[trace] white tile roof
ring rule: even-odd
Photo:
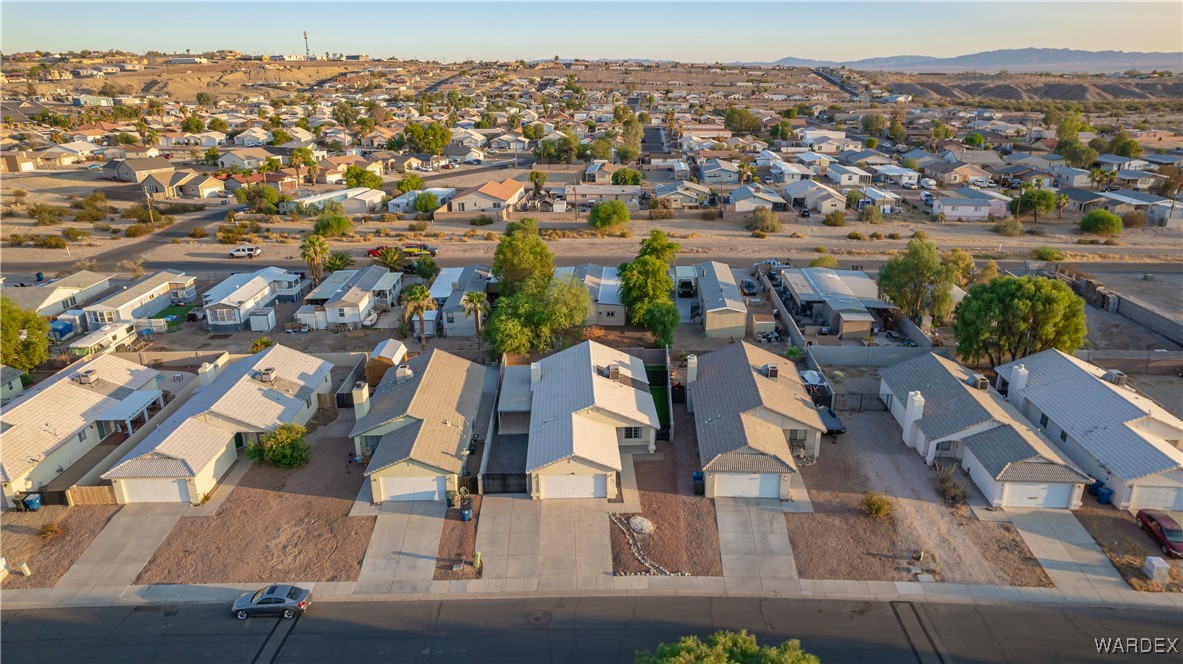
[[[180,271],[165,270],[142,278],[120,291],[84,309],[101,308],[117,309],[150,293],[162,290],[167,293],[169,282],[184,274]]]
[[[206,307],[215,304],[235,306],[240,302],[248,302],[261,293],[268,290],[277,282],[286,283],[300,281],[299,276],[278,267],[266,267],[252,273],[243,273],[232,275],[212,288],[202,296]]]
[[[699,273],[699,290],[705,312],[718,311],[727,309],[746,313],[747,309],[742,299],[731,268],[725,264],[713,261],[708,261],[697,265]]]

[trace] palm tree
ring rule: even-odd
[[[402,270],[409,260],[405,253],[400,249],[396,247],[383,247],[372,259],[372,264],[397,272]]]
[[[1102,169],[1095,168],[1090,171],[1089,176],[1090,181],[1093,183],[1094,189],[1098,189],[1100,184],[1105,180],[1105,173]]]
[[[747,163],[741,163],[738,167],[738,171],[739,183],[742,185],[747,180],[752,178],[756,172],[756,168],[753,164]]]
[[[408,322],[417,316],[419,321],[420,329],[420,340],[423,347],[427,346],[427,338],[425,324],[425,312],[435,310],[437,305],[429,290],[425,285],[419,283],[411,286],[403,292],[403,299],[404,317]]]
[[[323,266],[330,253],[329,247],[326,240],[321,235],[309,235],[300,246],[300,256],[305,261],[314,282],[319,282],[323,271]]]
[[[1069,204],[1069,197],[1065,194],[1057,194],[1055,200],[1055,207],[1057,211],[1057,218],[1062,218],[1063,209]]]
[[[354,260],[347,251],[334,251],[324,260],[324,270],[329,273],[347,269],[354,264]]]
[[[471,291],[465,293],[461,301],[461,304],[465,311],[466,317],[471,316],[475,316],[476,331],[478,340],[478,348],[480,347],[483,316],[488,310],[489,305],[486,293],[477,291]]]
[[[302,166],[306,166],[310,168],[316,163],[311,150],[305,147],[300,147],[293,150],[289,158],[289,163],[293,165],[297,172],[297,180],[302,183],[303,179],[300,175],[300,170]]]

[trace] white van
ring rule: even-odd
[[[919,186],[923,189],[928,190],[932,190],[936,188],[936,181],[933,179],[926,178],[919,181]]]

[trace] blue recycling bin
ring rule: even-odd
[[[466,522],[471,520],[473,512],[472,509],[462,509],[461,511],[462,521]]]
[[[1098,490],[1098,494],[1097,496],[1099,504],[1106,505],[1110,504],[1112,499],[1113,491],[1112,489],[1106,487],[1102,487]]]
[[[36,282],[40,282],[44,281],[44,276],[42,272],[38,272],[35,274],[35,278]]]
[[[1104,485],[1103,481],[1097,480],[1088,487],[1088,491],[1089,495],[1093,496],[1097,496],[1099,489],[1103,487]]]
[[[28,511],[39,511],[42,505],[42,499],[40,494],[32,494],[23,499],[23,503]]]

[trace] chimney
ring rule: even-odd
[[[607,367],[607,376],[610,380],[618,382],[620,379],[620,369],[618,365],[614,364]]]
[[[923,416],[925,400],[922,394],[918,391],[908,393],[905,406],[903,428],[903,434],[905,442],[911,447],[915,447],[915,443],[913,434],[915,429],[916,424]]]
[[[778,380],[779,372],[778,365],[773,364],[769,364],[764,367],[765,374],[768,378],[774,380]]]
[[[1011,371],[1008,383],[1008,387],[1007,400],[1018,406],[1022,404],[1022,398],[1019,392],[1024,389],[1028,379],[1029,373],[1023,364],[1019,364],[1014,366]]]
[[[414,379],[414,372],[408,364],[401,364],[396,368],[395,379],[395,384],[402,384]]]
[[[217,375],[217,366],[208,362],[204,362],[198,370],[198,378],[200,386],[208,386],[214,381]]]
[[[686,364],[687,362],[686,371],[687,376],[686,379],[687,385],[692,384],[697,380],[698,366],[698,359],[696,354],[689,354],[686,358]]]
[[[530,366],[531,381],[531,385],[537,385],[541,380],[542,375],[541,372],[541,368],[538,362],[533,362]]]
[[[365,381],[357,381],[351,391],[356,419],[360,419],[368,413],[370,405],[369,400],[370,395],[368,383]]]
[[[259,371],[256,377],[261,382],[265,383],[269,383],[273,381],[275,368],[271,367],[267,367]]]

